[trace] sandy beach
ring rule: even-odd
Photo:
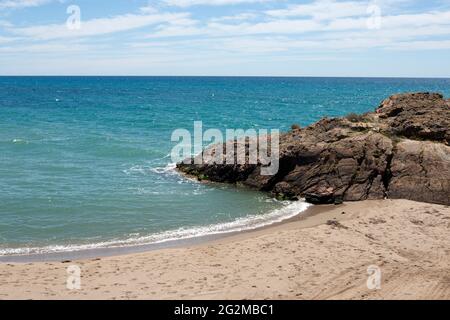
[[[280,225],[252,232],[248,232],[196,246],[82,261],[17,264],[0,264],[0,299],[450,299],[450,209],[444,206],[401,200],[377,200],[336,206],[314,207],[306,217],[296,219]],[[75,264],[81,268],[81,290],[70,290],[66,288],[67,268]],[[381,289],[369,290],[367,286],[368,267],[372,265],[379,267],[381,272]]]

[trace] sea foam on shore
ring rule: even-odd
[[[82,244],[56,245],[41,247],[5,248],[0,250],[0,256],[19,255],[30,255],[80,251],[97,249],[112,248],[131,246],[158,244],[216,235],[240,232],[258,229],[288,220],[302,213],[311,205],[303,201],[289,202],[291,201],[283,201],[284,206],[280,208],[273,210],[268,213],[259,215],[249,215],[245,217],[238,218],[229,222],[186,228],[180,228],[144,236],[136,235],[131,235],[127,238],[101,242]]]

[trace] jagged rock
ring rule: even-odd
[[[181,164],[177,166],[180,171],[216,182],[240,183],[261,190],[270,192],[275,196],[285,199],[295,199],[304,198],[313,204],[337,203],[370,199],[401,198],[450,205],[450,101],[444,99],[442,95],[433,93],[416,93],[395,95],[385,100],[373,113],[345,118],[326,118],[304,129],[297,128],[280,136],[280,169],[276,175],[266,176],[260,174],[261,165],[250,165],[222,164],[213,157],[222,144],[206,150],[198,157],[204,157],[203,165]]]
[[[389,130],[394,134],[414,139],[421,139],[444,142],[448,145],[450,142],[450,105],[448,101],[444,100],[442,94],[432,93],[416,93],[414,94],[403,94],[395,95],[385,100],[377,110],[380,118],[385,120]]]

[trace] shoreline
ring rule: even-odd
[[[196,236],[182,239],[170,240],[154,243],[126,245],[67,251],[41,253],[25,254],[17,254],[0,256],[0,264],[9,263],[22,263],[45,262],[58,262],[72,260],[81,260],[97,258],[102,258],[126,255],[173,248],[182,248],[206,244],[224,239],[230,237],[238,236],[242,234],[255,232],[278,226],[295,221],[307,218],[325,210],[325,206],[314,206],[301,201],[309,206],[305,210],[295,214],[295,216],[286,218],[281,221],[275,222],[259,227],[246,229],[238,231],[234,231]]]
[[[421,299],[450,299],[450,240],[448,236],[450,225],[450,208],[446,206],[402,200],[373,200],[326,207],[312,207],[308,215],[277,225],[185,247],[171,248],[124,255],[64,262],[0,263],[0,299],[214,299]],[[66,289],[67,267],[77,265],[81,270],[81,290]],[[368,276],[367,267],[376,265],[382,272],[381,290],[369,290],[366,285]]]

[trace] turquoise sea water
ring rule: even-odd
[[[352,112],[365,112],[373,109],[386,97],[395,93],[409,91],[438,91],[450,98],[450,79],[367,79],[323,78],[238,78],[116,77],[0,77],[0,255],[49,252],[158,242],[201,235],[248,229],[285,219],[304,209],[304,203],[280,203],[261,193],[220,185],[204,185],[185,179],[174,172],[169,154],[174,144],[170,139],[172,131],[178,128],[193,130],[193,121],[202,120],[205,128],[279,129],[286,131],[294,122],[305,126],[325,116],[339,116]]]

